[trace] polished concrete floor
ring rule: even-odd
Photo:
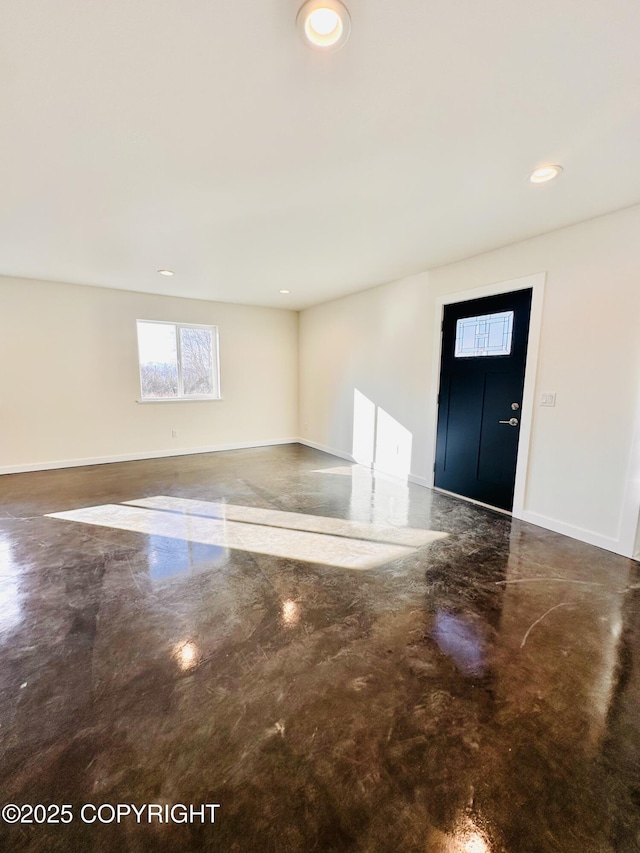
[[[366,851],[390,853],[635,853],[640,850],[640,574],[634,562],[421,487],[404,485],[306,447],[280,447],[0,477],[0,806],[44,803],[46,810],[18,812],[33,823],[0,824],[0,850],[45,853],[107,851],[265,851]],[[153,811],[112,816],[115,805],[162,805],[163,823]],[[166,811],[174,805],[220,804],[204,812]],[[67,824],[40,822],[65,803]]]

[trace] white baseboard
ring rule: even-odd
[[[355,463],[355,460],[352,455],[337,450],[303,438],[298,438],[294,440],[298,443],[329,454],[353,463]]]
[[[257,441],[223,444],[194,448],[164,450],[160,451],[147,451],[135,453],[49,462],[33,463],[21,465],[0,467],[0,475],[59,469],[133,461],[181,456],[224,451],[299,443],[299,438],[288,438],[277,440]]]
[[[425,488],[432,488],[432,483],[426,478],[411,474],[408,474],[408,481],[413,484],[421,486]]]
[[[522,520],[546,529],[618,554],[627,557],[631,557],[633,553],[627,553],[619,540],[576,526],[530,511],[524,510],[520,516]]]

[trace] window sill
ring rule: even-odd
[[[135,402],[139,404],[173,403],[210,402],[219,402],[223,401],[223,397],[180,397],[178,398],[162,398],[136,399]]]

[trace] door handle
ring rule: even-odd
[[[507,424],[513,427],[517,426],[519,422],[517,418],[513,417],[511,419],[507,420],[502,420],[498,422],[501,424]]]

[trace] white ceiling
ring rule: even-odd
[[[532,4],[507,0],[347,0],[353,23],[351,41],[338,52],[323,54],[306,48],[295,29],[295,17],[302,0],[1,0],[0,15],[0,273],[227,301],[298,308],[388,281],[640,202],[640,4],[632,0],[540,0]],[[533,187],[525,180],[532,168],[547,162],[564,164],[565,173],[555,184]],[[157,275],[161,266],[176,270],[173,279]]]

